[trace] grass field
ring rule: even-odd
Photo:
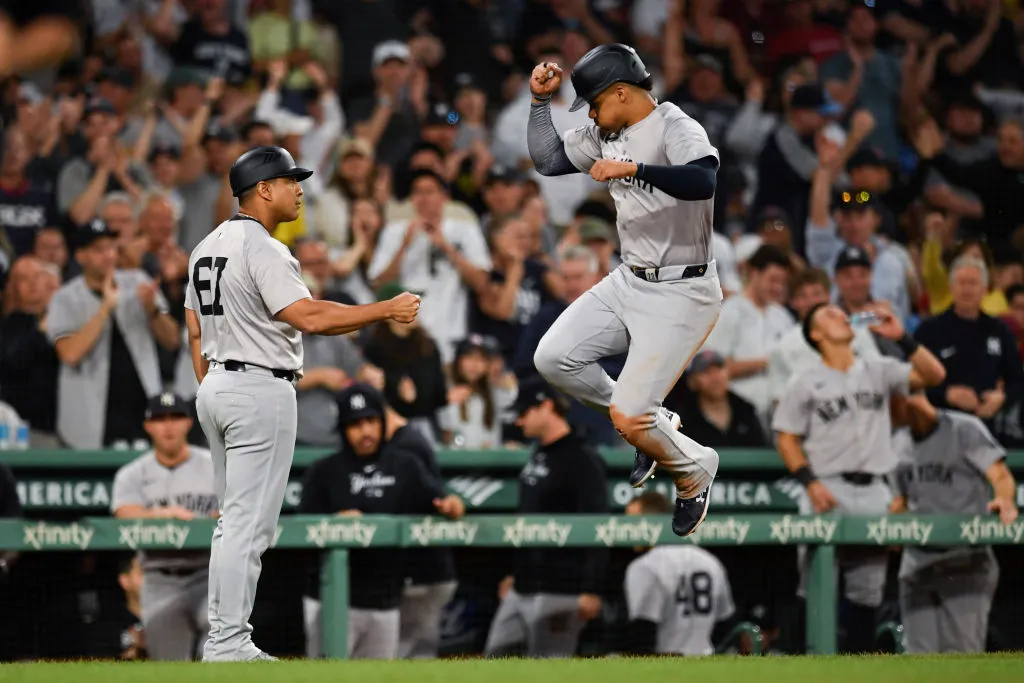
[[[797,657],[684,659],[680,658],[559,660],[478,660],[406,662],[292,662],[212,665],[192,664],[41,663],[0,666],[0,681],[15,683],[222,683],[230,681],[249,683],[328,683],[332,681],[357,681],[361,683],[802,683],[1024,683],[1024,655],[1014,655],[911,657]]]

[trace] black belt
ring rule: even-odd
[[[248,364],[253,367],[257,367],[270,372],[276,378],[282,379],[290,382],[295,380],[296,376],[294,372],[282,369],[266,368],[253,364]],[[237,361],[228,360],[223,363],[225,370],[233,372],[245,372],[247,364]]]
[[[154,570],[164,575],[174,577],[185,577],[193,575],[208,568],[204,566],[205,567],[181,568],[158,568]]]
[[[643,267],[629,266],[630,271],[637,277],[646,281],[658,281],[660,272],[663,267]],[[708,264],[701,264],[686,266],[677,279],[689,279],[703,277],[707,272],[708,268]]]
[[[841,478],[848,483],[858,486],[865,486],[873,484],[880,476],[868,473],[860,472],[845,472],[840,474]]]

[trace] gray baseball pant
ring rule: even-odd
[[[400,611],[399,657],[405,659],[417,659],[436,658],[440,647],[441,635],[441,620],[444,608],[454,597],[458,584],[455,580],[433,584],[407,585],[404,591]]]
[[[718,455],[713,449],[702,446],[673,428],[668,418],[658,408],[713,329],[721,309],[722,291],[714,262],[703,276],[684,280],[649,282],[636,276],[623,264],[568,307],[541,339],[534,357],[535,367],[549,382],[595,409],[607,413],[626,440],[655,459],[676,484],[677,490],[685,497],[691,497],[711,483],[717,473]],[[613,381],[596,361],[628,351],[627,361],[617,381]]]
[[[955,652],[966,653],[981,653],[985,651],[989,616],[999,577],[999,567],[994,557],[987,553],[977,553],[941,562],[927,567],[909,577],[900,580],[900,606],[905,635],[905,649],[908,653],[921,654]]]
[[[191,661],[202,654],[201,649],[206,640],[209,628],[207,599],[208,595],[208,571],[204,567],[190,574],[180,576],[170,575],[154,569],[145,571],[141,597],[141,614],[148,652],[151,659],[162,661]]]
[[[261,369],[249,367],[246,372],[229,372],[217,363],[212,365],[197,394],[198,418],[209,443],[214,465],[215,485],[221,511],[212,539],[209,584],[209,612],[210,634],[203,653],[203,661],[244,661],[254,659],[261,652],[252,641],[252,627],[249,623],[262,566],[261,557],[272,541],[278,521],[292,463],[296,434],[296,399],[293,385]]]
[[[352,608],[349,612],[348,636],[349,642],[349,658],[354,659],[378,659],[389,660],[398,658],[400,621],[399,609],[375,610]]]
[[[841,571],[845,581],[844,596],[852,603],[867,607],[878,607],[883,601],[887,571],[888,549],[868,547],[845,547],[836,549],[837,570]],[[837,506],[830,514],[837,515],[886,515],[892,499],[892,493],[885,480],[878,476],[872,484],[861,486],[849,483],[837,475],[821,477],[820,481],[827,487],[837,501]],[[800,514],[806,515],[814,514],[810,499],[802,489],[797,501]],[[806,577],[806,547],[801,546],[799,552],[801,575],[801,595]]]
[[[586,623],[578,616],[578,596],[546,593],[523,595],[511,588],[502,601],[490,627],[484,651],[485,656],[505,656],[525,643],[527,656],[543,658],[561,658],[574,656],[578,646],[579,636]]]

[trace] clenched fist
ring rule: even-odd
[[[401,323],[411,323],[416,319],[420,306],[420,296],[408,292],[404,292],[389,300],[389,318]]]
[[[536,66],[533,70],[530,80],[530,89],[532,94],[538,97],[543,97],[548,96],[558,91],[560,87],[562,78],[562,70],[560,66],[552,62],[545,62]]]

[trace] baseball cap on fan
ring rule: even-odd
[[[389,40],[378,44],[374,48],[372,55],[372,66],[376,68],[391,60],[396,60],[408,63],[412,57],[409,48],[404,42],[396,40]]]
[[[833,116],[842,112],[842,106],[831,100],[819,84],[797,86],[792,93],[790,104],[790,109],[808,109],[815,110],[823,116]]]
[[[551,400],[557,404],[561,403],[564,407],[567,403],[567,399],[540,377],[536,376],[525,379],[519,383],[517,396],[514,405],[515,414],[519,416],[532,408],[541,404],[546,400]]]
[[[183,398],[172,392],[166,392],[152,397],[148,401],[145,416],[146,421],[170,416],[185,417],[190,417],[189,404]]]
[[[383,419],[385,414],[385,402],[380,393],[370,385],[363,383],[354,383],[337,394],[336,398],[338,410],[338,425],[347,425],[361,419],[374,417]]]

